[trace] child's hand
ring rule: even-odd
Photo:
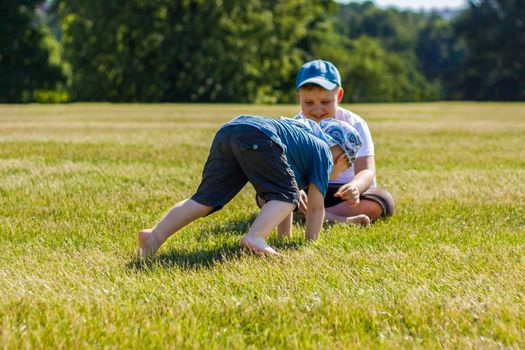
[[[351,183],[349,183],[340,187],[338,191],[334,194],[334,197],[338,197],[345,201],[346,201],[353,207],[357,206],[359,204],[360,200],[360,195],[359,190],[357,186]]]
[[[301,190],[300,193],[300,198],[299,203],[298,212],[303,215],[306,215],[307,210],[308,198],[307,193],[306,195],[305,191]]]

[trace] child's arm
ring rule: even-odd
[[[352,181],[340,187],[336,194],[334,194],[335,197],[339,197],[353,206],[357,206],[360,201],[360,194],[364,192],[369,188],[373,181],[375,176],[375,161],[373,156],[367,156],[365,157],[360,157],[355,160],[354,165],[355,176]]]
[[[319,236],[320,231],[322,227],[324,219],[324,197],[318,188],[314,183],[310,183],[308,193],[308,205],[306,215],[306,231],[305,236],[306,240],[316,240]]]

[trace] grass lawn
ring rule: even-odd
[[[396,200],[396,216],[367,228],[339,225],[325,227],[318,242],[305,244],[301,225],[294,227],[294,239],[280,241],[273,235],[270,241],[284,254],[284,258],[267,259],[240,252],[238,242],[257,212],[250,184],[223,210],[192,224],[165,243],[154,263],[142,264],[135,259],[137,231],[155,224],[175,202],[191,195],[197,186],[213,134],[221,124],[239,114],[294,115],[296,106],[210,105],[77,104],[54,106],[26,105],[0,105],[0,348],[224,348],[233,349],[256,348],[328,349],[339,348],[525,348],[525,104],[436,103],[357,105],[350,108],[367,119],[375,140],[378,184],[391,192]]]

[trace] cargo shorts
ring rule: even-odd
[[[212,212],[220,209],[238,194],[247,182],[251,183],[260,197],[266,201],[275,200],[292,203],[298,206],[300,196],[298,186],[293,172],[290,167],[285,153],[281,146],[264,133],[255,127],[248,125],[237,124],[222,127],[215,136],[211,145],[209,155],[204,167],[201,183],[191,199],[199,203],[213,208]]]

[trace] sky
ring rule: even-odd
[[[372,0],[375,4],[382,8],[387,7],[394,6],[401,9],[406,9],[417,10],[424,9],[426,10],[434,8],[461,8],[465,6],[467,0]],[[365,0],[341,0],[340,2],[346,3],[351,2],[362,2]]]

